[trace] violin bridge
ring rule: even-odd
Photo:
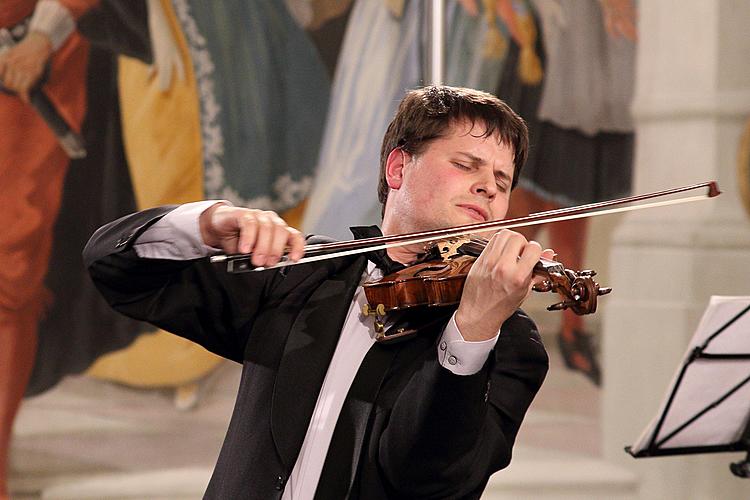
[[[470,239],[466,237],[455,237],[440,241],[436,244],[439,250],[439,252],[442,258],[445,259],[459,254],[459,248],[463,245],[470,241]]]

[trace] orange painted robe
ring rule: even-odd
[[[36,322],[43,309],[45,295],[44,279],[49,265],[53,226],[59,209],[64,179],[69,161],[54,135],[43,121],[28,104],[23,103],[18,97],[0,93],[0,322],[21,322],[33,329],[28,334],[35,334]],[[86,107],[86,71],[88,55],[88,43],[75,31],[52,56],[49,78],[43,89],[74,130],[80,131]],[[4,0],[0,12],[0,27],[11,27],[33,13],[36,0]],[[97,0],[59,0],[76,19],[87,10],[97,4]]]

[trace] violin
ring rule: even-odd
[[[225,263],[227,272],[238,273],[276,268],[396,247],[421,243],[425,244],[425,255],[415,264],[381,279],[363,285],[368,302],[363,308],[363,314],[376,317],[376,333],[382,334],[384,317],[388,312],[420,307],[453,305],[459,303],[464,282],[472,265],[488,241],[475,237],[479,234],[533,225],[683,203],[712,198],[721,193],[715,180],[662,191],[573,207],[542,212],[519,218],[471,224],[450,228],[324,244],[306,245],[304,257],[295,263],[285,259],[273,266],[255,268],[251,263],[249,254],[214,255],[209,259],[213,263]],[[610,293],[612,288],[602,287],[592,279],[597,273],[591,270],[577,271],[565,268],[562,263],[541,258],[533,269],[533,275],[542,276],[543,280],[532,288],[536,291],[558,293],[562,300],[548,307],[548,311],[570,309],[578,315],[596,312],[598,297]],[[647,203],[641,203],[649,199],[666,197],[694,190],[706,191],[698,195]]]
[[[435,307],[457,305],[460,301],[465,281],[472,266],[488,242],[482,239],[463,239],[447,240],[430,246],[424,257],[417,263],[376,280],[363,283],[367,303],[362,308],[363,315],[375,317],[376,341],[391,340],[402,336],[405,332],[386,335],[384,329],[384,318],[390,311],[399,311],[417,307]],[[559,294],[562,300],[547,307],[550,311],[570,309],[579,316],[596,312],[598,297],[610,293],[613,288],[600,286],[593,278],[597,273],[592,270],[577,271],[565,268],[561,262],[541,258],[533,268],[532,274],[544,278],[541,282],[533,285],[532,289],[537,292],[551,292]]]
[[[471,267],[488,242],[480,239],[453,239],[430,246],[426,256],[415,264],[377,280],[364,283],[363,287],[368,301],[363,312],[367,316],[371,310],[381,316],[390,311],[407,309],[413,307],[456,305],[460,302],[464,283]],[[566,269],[562,263],[542,257],[532,270],[533,275],[543,277],[543,282],[534,285],[533,289],[538,292],[557,292],[564,300],[548,307],[548,311],[569,309],[580,315],[595,313],[597,305],[597,297],[611,292],[611,288],[602,288],[593,279],[597,272],[591,270],[577,271]]]

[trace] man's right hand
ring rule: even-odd
[[[298,261],[304,255],[305,239],[299,231],[287,225],[285,221],[274,212],[230,206],[223,204],[215,204],[201,214],[199,222],[202,239],[205,244],[220,249],[229,254],[236,253],[252,253],[251,263],[256,267],[268,267],[278,263],[288,249],[287,257],[292,261]]]

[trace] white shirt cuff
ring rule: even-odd
[[[35,9],[30,22],[29,31],[36,31],[44,34],[48,36],[52,46],[52,50],[55,51],[60,48],[75,29],[75,21],[73,16],[67,8],[55,0],[40,0],[36,5]]]
[[[481,369],[498,340],[499,334],[489,340],[472,342],[464,339],[457,326],[454,313],[445,328],[438,344],[438,360],[442,366],[457,375],[471,375],[477,373]]]
[[[133,246],[138,256],[143,258],[177,260],[187,260],[196,259],[220,252],[220,250],[205,244],[202,239],[199,224],[199,217],[205,210],[218,203],[232,205],[228,202],[220,200],[208,200],[183,204],[160,219],[140,235]]]

